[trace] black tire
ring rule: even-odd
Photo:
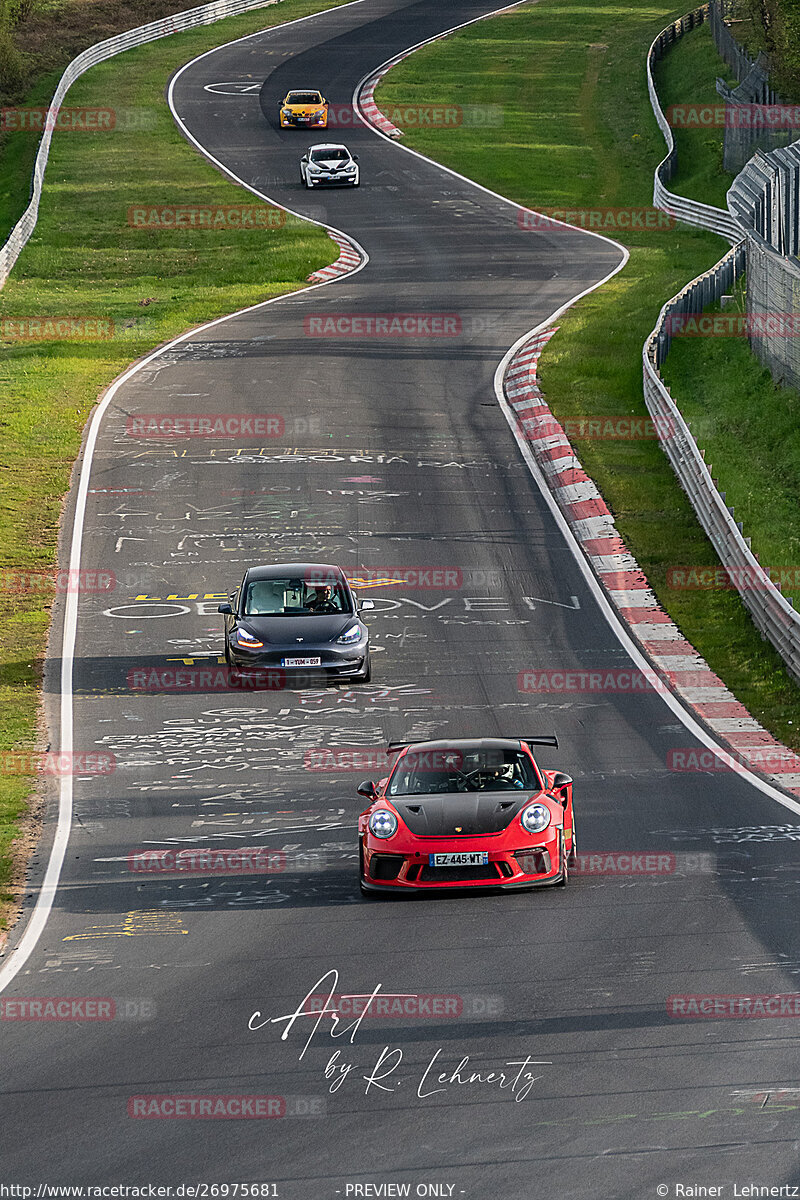
[[[560,834],[559,845],[559,858],[562,868],[561,875],[554,886],[564,888],[567,886],[569,878],[569,868],[566,853],[566,849],[565,838],[562,830]]]

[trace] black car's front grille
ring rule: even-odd
[[[384,855],[374,854],[370,861],[370,877],[376,880],[392,880],[396,879],[405,860],[403,856],[395,855]]]
[[[435,867],[425,864],[419,874],[419,882],[452,883],[484,880],[490,883],[501,877],[496,863],[491,862],[485,865],[471,866]]]

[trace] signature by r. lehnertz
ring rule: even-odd
[[[337,992],[339,972],[332,968],[313,985],[291,1013],[267,1018],[258,1010],[252,1013],[247,1026],[253,1032],[270,1025],[283,1025],[281,1040],[286,1042],[298,1023],[311,1019],[313,1023],[297,1059],[302,1061],[323,1026],[320,1038],[344,1038],[347,1045],[355,1046],[357,1033],[377,996],[397,996],[401,994],[383,992],[380,983],[371,992],[359,997],[361,1011],[356,1019],[347,1023],[337,1010],[333,999]],[[416,1083],[416,1094],[419,1099],[427,1099],[455,1087],[472,1086],[489,1086],[505,1091],[518,1103],[525,1099],[541,1076],[534,1073],[533,1067],[552,1065],[549,1060],[536,1060],[529,1056],[504,1062],[496,1068],[470,1066],[470,1054],[464,1055],[455,1067],[442,1070],[442,1047],[438,1047],[420,1072],[416,1069],[411,1077]],[[323,1071],[332,1094],[347,1085],[365,1083],[364,1092],[368,1096],[374,1088],[379,1093],[394,1093],[409,1077],[408,1067],[403,1067],[405,1056],[402,1047],[386,1044],[373,1062],[365,1064],[350,1060],[347,1052],[337,1048],[330,1056]],[[325,1001],[319,1004],[320,993]]]

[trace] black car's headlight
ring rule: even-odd
[[[345,645],[351,645],[355,644],[360,640],[362,635],[360,626],[356,624],[351,627],[337,638],[337,643]]]
[[[236,638],[239,645],[248,649],[263,648],[263,642],[245,630],[240,628],[236,632]]]
[[[377,809],[371,815],[368,822],[369,830],[376,838],[383,839],[387,839],[391,837],[396,833],[398,826],[398,820],[394,813],[387,809]]]
[[[523,827],[528,833],[534,834],[539,833],[546,829],[550,822],[550,812],[546,805],[536,802],[527,806],[520,815],[520,820]]]

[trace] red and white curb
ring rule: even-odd
[[[566,519],[611,601],[663,680],[693,714],[702,720],[738,761],[796,796],[800,796],[800,756],[777,740],[755,720],[706,663],[659,604],[643,572],[617,532],[614,520],[593,480],[583,470],[566,435],[546,403],[537,382],[537,364],[543,349],[558,327],[544,330],[522,345],[509,363],[503,381],[505,395]]]
[[[362,257],[349,241],[337,234],[329,230],[328,235],[340,247],[340,255],[334,263],[313,273],[307,277],[307,282],[322,282],[348,274],[362,263]]]
[[[385,64],[369,77],[360,89],[358,107],[369,122],[388,137],[395,138],[403,136],[402,131],[387,118],[378,107],[374,99],[374,90],[385,74],[395,65],[408,56],[409,51]]]

